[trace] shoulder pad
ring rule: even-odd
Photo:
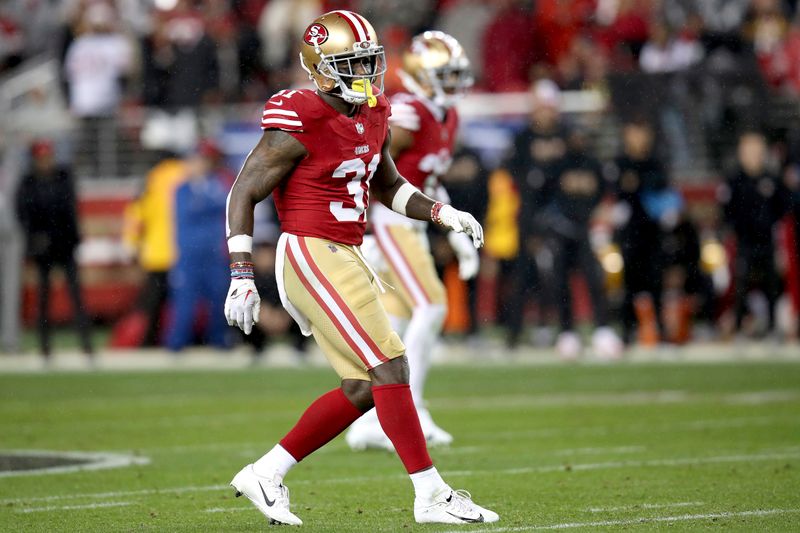
[[[304,126],[303,121],[298,111],[301,106],[300,103],[302,92],[294,90],[283,90],[272,96],[265,104],[262,115],[261,126],[262,129],[279,129],[285,131],[291,131],[300,132],[304,130]]]
[[[390,125],[402,128],[411,131],[416,131],[420,130],[421,124],[420,116],[417,110],[412,104],[410,100],[406,98],[392,98],[391,115],[389,119]]]

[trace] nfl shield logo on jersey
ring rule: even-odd
[[[355,124],[356,130],[358,133],[363,135],[365,130],[364,125],[361,123],[359,122]]]

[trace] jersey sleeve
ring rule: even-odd
[[[275,129],[290,132],[301,132],[305,131],[306,125],[299,110],[299,99],[296,95],[297,91],[280,91],[271,97],[265,104],[262,114],[261,126],[262,130]]]

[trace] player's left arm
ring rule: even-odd
[[[398,172],[390,153],[391,137],[391,131],[387,136],[382,149],[382,157],[372,181],[372,191],[376,198],[391,209],[403,215],[413,219],[433,222],[457,232],[463,232],[471,236],[475,247],[480,248],[483,244],[483,229],[471,214],[458,210],[447,204],[434,200],[409,183]]]

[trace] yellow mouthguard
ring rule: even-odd
[[[351,86],[352,90],[356,91],[363,92],[367,95],[367,102],[370,108],[377,106],[377,98],[373,94],[371,84],[368,80],[362,79],[354,80]]]

